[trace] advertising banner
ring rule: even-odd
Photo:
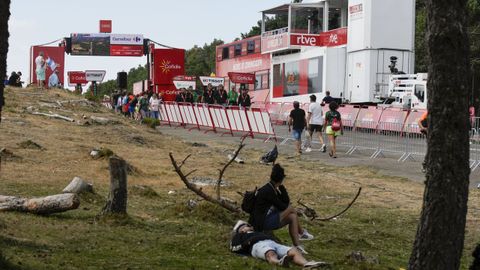
[[[53,74],[55,70],[59,71],[58,75],[59,81],[64,86],[64,72],[65,54],[64,47],[52,46],[32,46],[30,54],[30,83],[37,83],[36,68],[35,60],[39,55],[42,51],[44,55],[45,66],[46,72],[45,77],[45,81],[48,82],[49,77]]]
[[[110,20],[100,20],[99,23],[100,31],[98,32],[103,33],[111,33],[112,31],[112,21]]]
[[[175,76],[173,79],[173,84],[175,85],[176,89],[180,89],[183,88],[188,89],[189,87],[193,87],[191,88],[196,89],[196,76],[187,76],[181,75],[179,76]]]
[[[106,56],[143,56],[143,35],[137,34],[121,34],[99,33],[71,33],[71,44],[72,42],[71,55]]]
[[[266,35],[268,33],[264,33],[264,35],[262,35],[261,42],[261,47],[262,53],[268,53],[283,49],[288,48],[289,44],[288,43],[288,32],[278,34]]]
[[[339,28],[316,35],[306,34],[290,34],[290,46],[316,46],[325,47],[323,46],[329,47],[338,46],[347,44],[347,28]]]
[[[203,76],[199,76],[200,80],[201,81],[203,86],[208,86],[206,85],[210,84],[214,87],[216,87],[220,85],[224,85],[224,78],[220,77],[213,77]]]
[[[85,72],[86,76],[86,80],[90,82],[90,81],[101,82],[102,82],[105,76],[106,72],[105,70],[86,70]]]
[[[173,85],[173,77],[180,75],[184,75],[184,68],[185,50],[181,49],[154,49],[152,58],[153,60],[152,67],[153,65],[153,80],[154,84],[169,85],[167,84]]]
[[[254,84],[255,82],[255,74],[251,73],[244,73],[228,72],[228,76],[233,83],[239,83],[250,84]]]
[[[82,84],[84,85],[88,83],[88,82],[86,79],[86,73],[83,71],[70,71],[67,73],[68,77],[68,82],[70,86],[74,86],[77,84]]]

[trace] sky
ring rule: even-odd
[[[43,44],[65,37],[69,37],[71,33],[99,33],[99,19],[112,20],[112,33],[121,34],[143,34],[145,38],[149,38],[159,43],[178,48],[189,49],[196,45],[202,46],[206,43],[210,43],[215,38],[220,39],[228,43],[247,31],[261,19],[261,11],[289,2],[289,0],[179,0],[173,1],[155,0],[135,0],[131,1],[119,0],[83,0],[79,1],[63,0],[11,0],[11,14],[9,22],[9,50],[7,58],[7,75],[14,71],[22,71],[22,78],[25,82],[29,82],[29,54],[31,46]],[[146,57],[119,57],[75,56],[67,55],[65,62],[65,71],[97,69],[107,71],[105,80],[115,79],[117,73],[146,63]]]

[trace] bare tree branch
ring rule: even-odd
[[[359,196],[361,192],[362,188],[363,187],[359,187],[358,191],[356,195],[353,199],[348,205],[347,207],[340,212],[336,214],[329,217],[323,218],[319,218],[314,209],[309,207],[301,202],[301,200],[296,201],[302,206],[305,207],[306,211],[305,214],[310,217],[311,220],[327,221],[335,218],[343,214],[344,213],[352,206]]]
[[[233,156],[225,165],[220,171],[219,169],[219,175],[218,180],[216,185],[216,189],[217,199],[218,200],[221,198],[220,193],[221,184],[224,173],[227,168],[236,158],[245,145],[243,143],[246,137],[242,137],[242,138],[238,147]]]
[[[235,204],[221,198],[220,199],[216,199],[203,192],[201,188],[199,188],[194,184],[193,184],[188,180],[187,176],[195,171],[195,170],[191,172],[186,175],[184,175],[173,156],[173,155],[170,151],[169,156],[172,164],[176,172],[179,176],[182,181],[186,186],[187,188],[191,190],[199,196],[209,202],[219,205],[224,208],[232,212],[236,213],[240,213],[240,208]]]
[[[185,177],[187,177],[193,173],[197,171],[197,169],[195,169],[189,172],[190,173],[185,174]]]
[[[183,160],[178,167],[180,168],[184,165],[187,160],[191,155],[192,154],[188,154]]]

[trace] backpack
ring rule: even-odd
[[[339,131],[341,128],[340,121],[335,117],[334,117],[332,122],[331,127],[333,131]]]
[[[245,191],[245,194],[244,192],[243,197],[241,205],[241,209],[245,212],[249,214],[251,214],[254,208],[255,203],[256,201],[257,191],[257,187],[252,191]]]

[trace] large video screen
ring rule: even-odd
[[[143,56],[143,35],[131,34],[121,34],[99,33],[71,33],[71,54],[74,55],[103,56]]]

